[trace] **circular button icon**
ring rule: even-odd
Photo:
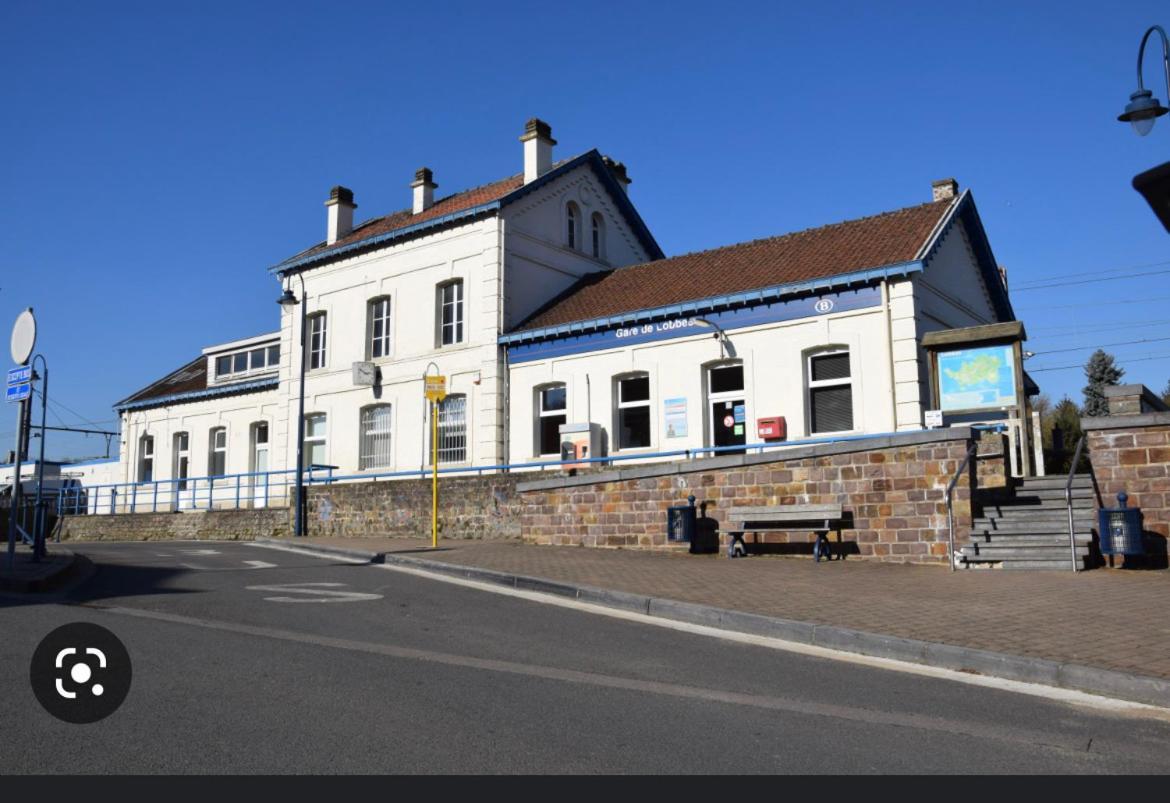
[[[119,708],[129,692],[132,676],[130,656],[122,642],[110,630],[92,623],[78,622],[61,626],[47,635],[34,651],[30,667],[30,680],[35,696],[46,711],[61,720],[76,724],[86,724],[102,720]]]

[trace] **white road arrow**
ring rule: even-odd
[[[248,586],[246,590],[288,594],[300,596],[279,596],[265,597],[265,601],[297,603],[326,603],[351,602],[380,599],[383,595],[360,592],[332,590],[340,587],[344,587],[344,583],[315,582],[269,585],[258,585]]]

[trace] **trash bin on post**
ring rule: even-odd
[[[688,505],[672,506],[667,509],[667,542],[689,542],[694,553],[694,540],[697,520],[694,495],[688,495]]]
[[[1146,554],[1142,537],[1143,523],[1141,508],[1129,508],[1127,504],[1128,496],[1124,491],[1117,495],[1119,508],[1100,508],[1098,527],[1100,549],[1102,554],[1111,555],[1117,554],[1138,556]]]

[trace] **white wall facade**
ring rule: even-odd
[[[510,369],[510,452],[513,463],[542,459],[536,439],[538,390],[561,382],[567,387],[567,423],[595,422],[601,426],[610,456],[713,447],[712,415],[706,370],[715,365],[743,363],[746,443],[758,443],[757,420],[762,417],[785,416],[789,441],[814,437],[809,416],[808,358],[815,354],[845,350],[849,352],[853,428],[833,433],[837,436],[894,431],[895,408],[890,369],[890,345],[885,304],[877,306],[743,328],[727,328],[727,335],[735,354],[723,353],[710,329],[690,327],[696,334],[648,343],[511,364]],[[616,448],[615,428],[617,401],[615,381],[623,376],[644,371],[650,379],[651,446],[626,451]],[[664,401],[686,398],[686,436],[669,437],[666,430]]]

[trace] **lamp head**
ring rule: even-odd
[[[1130,101],[1126,106],[1124,112],[1117,118],[1121,122],[1129,122],[1137,134],[1141,136],[1147,135],[1153,127],[1156,118],[1166,114],[1169,110],[1161,105],[1159,101],[1153,97],[1152,92],[1146,89],[1139,89],[1131,94]]]
[[[290,307],[299,303],[291,288],[286,288],[280,298],[277,299],[277,303],[283,307]]]

